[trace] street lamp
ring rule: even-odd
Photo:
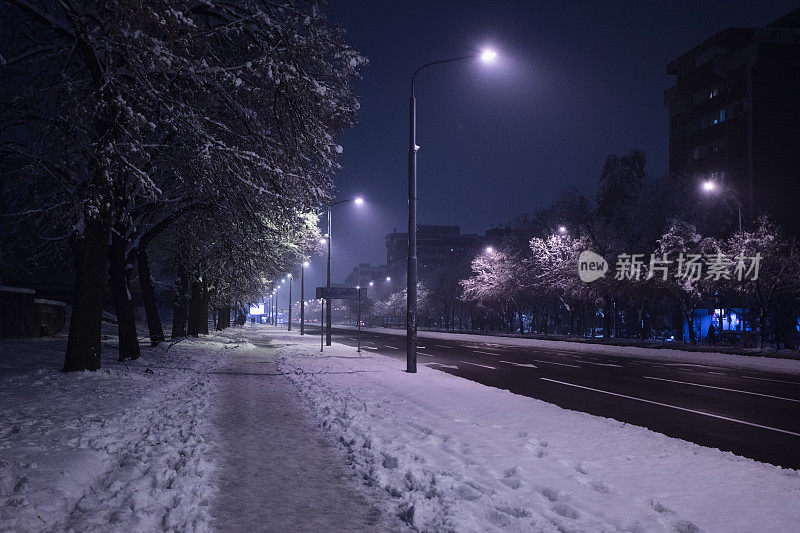
[[[717,183],[713,179],[709,179],[702,182],[701,187],[703,191],[707,194],[715,193],[719,187]],[[739,231],[740,235],[743,231],[742,222],[742,202],[739,200],[738,195],[734,194],[738,211],[738,219]]]
[[[304,261],[301,266],[301,296],[300,300],[301,304],[300,311],[300,334],[304,336],[304,309],[305,305],[304,294],[304,271],[309,265],[309,261]]]
[[[273,325],[277,327],[278,325],[278,291],[280,290],[280,286],[277,286],[274,291],[274,301],[275,309]]]
[[[562,225],[563,226],[559,226],[558,231],[562,235],[567,233],[567,229],[566,227]]]
[[[415,81],[417,74],[423,69],[436,65],[471,59],[479,59],[485,63],[493,63],[498,54],[490,48],[485,50],[467,55],[426,63],[415,70],[411,78],[409,138],[408,167],[408,247],[407,270],[407,372],[416,373],[417,324],[416,320],[417,312],[417,226],[416,222],[417,210],[417,152],[419,147],[416,143],[416,114]]]
[[[363,197],[357,197],[339,201],[327,205],[327,239],[321,239],[321,244],[327,244],[327,258],[326,281],[326,288],[330,291],[331,283],[331,250],[332,232],[331,213],[334,206],[344,203],[353,202],[357,205],[361,206],[364,202]],[[326,345],[331,347],[332,306],[330,297],[326,301]]]
[[[488,255],[492,255],[494,252],[494,250],[492,246],[487,246],[485,249],[485,253]]]
[[[290,272],[287,276],[289,280],[288,309],[288,325],[287,330],[291,332],[292,320],[292,285],[293,277]]]

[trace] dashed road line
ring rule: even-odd
[[[783,383],[795,385],[800,385],[800,382],[784,380],[773,379],[769,378],[765,378],[750,376],[739,376],[741,377],[749,379],[753,379],[757,380],[768,381]]]
[[[533,359],[534,361],[542,363],[551,364],[576,368],[582,368],[578,365],[575,365],[571,364],[563,363],[548,361],[545,360]]]
[[[750,426],[800,437],[800,433],[790,431],[733,418],[706,412],[673,405],[646,399],[593,388],[566,382],[540,377],[539,379],[555,383],[582,389],[609,395],[655,405],[710,417]]]
[[[483,351],[477,350],[473,350],[474,353],[486,354],[487,355],[498,356],[501,354],[496,353]]]
[[[521,363],[506,361],[500,361],[498,362],[503,363],[515,366],[522,367],[535,368],[539,368],[535,365],[531,364]]]
[[[644,378],[649,379],[673,383],[720,390],[768,398],[800,403],[800,399],[796,399],[760,393],[750,391],[746,391],[717,386],[694,383],[668,379],[649,376],[643,376]]]
[[[466,361],[459,361],[459,363],[467,364],[470,365],[484,368],[489,369],[496,370],[497,368],[492,366],[475,363],[470,362]]]
[[[401,350],[399,349],[401,348],[388,345],[385,345],[385,349],[386,348],[397,350]]]
[[[599,366],[603,366],[612,367],[623,368],[623,365],[609,363],[605,363],[595,362],[587,360],[577,360],[575,361]]]

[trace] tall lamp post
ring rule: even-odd
[[[304,294],[304,271],[309,265],[309,261],[304,261],[301,265],[301,287],[300,310],[300,334],[304,336],[304,309],[305,305]]]
[[[277,286],[274,290],[274,313],[273,324],[276,328],[278,325],[278,292],[281,286]]]
[[[702,183],[702,187],[703,191],[709,194],[715,193],[718,189],[718,185],[715,181],[711,180],[707,180]],[[740,235],[743,231],[742,220],[742,203],[738,196],[734,190],[734,194],[738,211],[738,221],[739,231]]]
[[[331,270],[332,228],[331,217],[332,207],[344,203],[353,202],[357,205],[362,205],[364,201],[360,196],[355,198],[349,199],[327,204],[327,257],[326,280],[326,286],[329,290],[331,286]],[[331,343],[332,314],[331,311],[332,306],[330,298],[326,298],[326,345],[330,347]]]
[[[742,235],[743,231],[742,218],[742,203],[735,189],[733,191],[736,202],[738,213],[738,223],[739,235]],[[705,193],[712,194],[717,192],[718,186],[717,182],[712,179],[702,182],[702,188]],[[745,326],[745,298],[743,290],[740,294],[741,317],[740,321],[742,332],[744,332]],[[721,325],[721,318],[720,320],[720,327]]]
[[[291,273],[287,274],[289,291],[288,296],[288,325],[287,330],[291,332],[292,312],[292,285],[293,277]]]
[[[416,143],[416,117],[415,78],[420,71],[428,67],[464,60],[477,59],[487,63],[493,62],[496,57],[497,53],[489,48],[482,52],[426,63],[414,71],[411,79],[408,169],[408,248],[407,271],[407,373],[417,373],[417,359],[416,355],[417,341],[417,227],[416,221],[417,211],[417,152],[419,147]]]

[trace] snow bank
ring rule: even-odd
[[[718,531],[722,532],[785,531],[795,529],[800,521],[800,472],[776,467],[672,438],[636,426],[563,409],[548,403],[488,387],[422,366],[417,374],[407,374],[401,361],[335,344],[320,355],[317,340],[277,331],[273,333],[285,343],[279,352],[281,369],[290,376],[320,418],[322,425],[338,439],[352,466],[367,484],[380,486],[392,496],[392,511],[416,528],[426,531]]]
[[[125,364],[116,362],[115,337],[104,335],[103,369],[96,372],[61,373],[66,338],[7,340],[0,345],[0,531],[76,530],[81,531],[201,531],[209,529],[212,489],[209,480],[213,466],[207,457],[211,427],[207,395],[213,383],[206,370],[215,367],[226,349],[235,346],[231,339],[218,336],[184,341],[168,349],[166,343],[156,348],[143,347],[142,359]]]
[[[524,338],[441,332],[418,331],[418,338],[462,341],[467,342],[493,343],[498,345],[519,346],[543,349],[567,351],[579,353],[601,354],[610,356],[711,365],[722,367],[766,371],[800,376],[800,360],[755,356],[750,356],[713,352],[692,352],[684,350],[665,348],[649,348],[633,346],[623,346],[555,340],[533,339]],[[405,330],[379,327],[375,327],[362,330],[372,332],[405,337]],[[355,327],[337,325],[336,328],[356,330]]]

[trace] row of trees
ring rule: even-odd
[[[353,123],[358,105],[350,84],[365,59],[345,44],[342,30],[330,27],[311,1],[277,3],[261,0],[191,2],[174,0],[59,2],[10,0],[0,5],[0,142],[3,272],[5,278],[70,266],[75,272],[73,305],[64,370],[97,369],[100,364],[100,330],[106,281],[110,287],[119,330],[120,359],[139,357],[140,352],[131,299],[132,286],[140,286],[152,344],[164,340],[152,277],[175,293],[172,337],[207,332],[209,307],[214,308],[218,327],[227,326],[231,311],[267,292],[274,277],[315,252],[318,239],[316,208],[329,200],[337,156],[342,150],[334,138]]]
[[[569,190],[553,205],[516,219],[504,239],[490,251],[477,251],[469,264],[455,264],[427,278],[420,292],[420,323],[431,327],[591,335],[601,329],[605,339],[613,335],[645,339],[659,332],[682,340],[684,319],[688,324],[689,342],[697,343],[695,313],[698,308],[747,308],[746,329],[759,333],[758,342],[763,346],[772,336],[778,340],[796,330],[800,289],[800,250],[794,238],[767,217],[761,215],[738,232],[738,199],[733,189],[721,182],[718,194],[704,195],[697,180],[676,176],[652,177],[645,170],[645,154],[635,150],[621,157],[609,156],[602,171],[598,193],[591,199]],[[382,301],[367,304],[367,319],[377,323],[404,323],[405,295],[401,291]],[[578,277],[579,254],[590,249],[608,262],[609,273],[587,284]],[[706,268],[701,273],[693,269],[699,264]]]

